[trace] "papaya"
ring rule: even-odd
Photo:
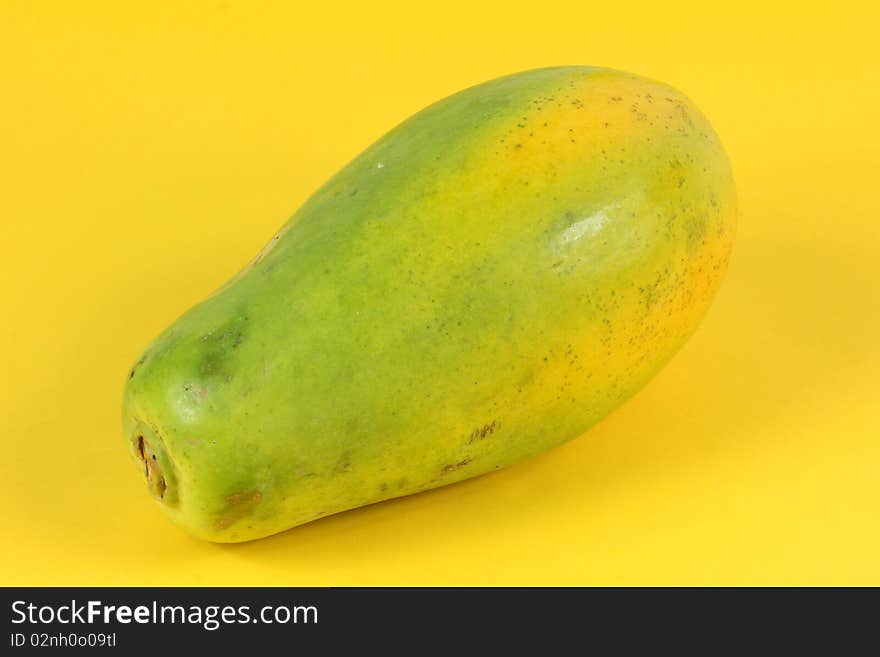
[[[195,536],[218,543],[258,539],[334,513],[445,485],[503,468],[579,436],[642,388],[696,330],[722,280],[734,240],[737,204],[730,163],[713,128],[687,96],[662,83],[612,69],[571,66],[524,71],[471,87],[427,107],[388,132],[319,188],[239,273],[176,320],[149,345],[127,374],[123,403],[123,431],[128,450],[154,498],[170,519]]]

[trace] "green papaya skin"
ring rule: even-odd
[[[123,428],[130,453],[163,511],[190,534],[212,541],[234,542],[260,538],[333,513],[437,487],[499,469],[577,437],[644,386],[696,329],[722,279],[735,235],[736,197],[729,162],[710,124],[684,95],[660,83],[607,68],[563,67],[522,72],[467,89],[425,109],[392,130],[334,176],[303,205],[243,271],[172,324],[144,352],[129,373],[124,395]]]

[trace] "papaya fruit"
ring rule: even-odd
[[[471,87],[423,109],[379,139],[316,191],[237,275],[174,322],[148,346],[127,375],[122,426],[129,452],[163,511],[190,534],[212,541],[235,542],[259,538],[344,510],[437,487],[503,468],[581,435],[646,384],[694,332],[721,282],[734,240],[737,202],[729,160],[709,122],[688,98],[665,84],[616,70],[574,66],[525,71]]]

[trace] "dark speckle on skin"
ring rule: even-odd
[[[339,458],[333,468],[332,473],[334,475],[340,475],[349,472],[351,465],[351,453],[346,450]]]
[[[262,493],[258,490],[253,490],[234,493],[225,498],[226,505],[215,522],[215,526],[219,531],[227,528],[238,521],[252,514],[263,498]]]
[[[205,354],[202,358],[199,364],[199,373],[201,376],[208,377],[215,376],[221,373],[223,368],[224,356],[223,352],[212,351]]]
[[[470,434],[467,444],[471,444],[478,441],[482,440],[491,435],[495,432],[499,424],[499,420],[494,420],[491,422],[475,428]]]
[[[139,359],[132,368],[129,375],[129,380],[133,379],[137,370],[145,361],[148,355],[144,354]]]
[[[205,333],[200,339],[201,342],[223,345],[236,345],[241,344],[245,333],[245,327],[248,320],[248,315],[241,315],[230,320],[220,326]]]
[[[227,381],[231,380],[226,363],[229,356],[229,351],[237,348],[245,342],[248,316],[243,314],[235,317],[201,336],[200,342],[206,344],[206,350],[202,356],[198,366],[198,373],[204,377],[224,376]]]
[[[464,467],[470,463],[472,459],[470,458],[466,458],[456,463],[446,465],[441,468],[440,474],[443,475],[448,474],[455,471],[460,468]]]

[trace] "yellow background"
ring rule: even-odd
[[[880,83],[876,3],[554,2],[335,3],[214,0],[210,2],[0,2],[0,229],[2,233],[0,351],[0,584],[250,584],[257,585],[502,584],[880,584]],[[664,80],[690,95],[714,123],[733,161],[742,209],[738,239],[727,279],[707,318],[691,342],[646,389],[581,439],[508,470],[435,491],[331,517],[253,544],[220,546],[192,540],[167,521],[150,499],[126,452],[120,426],[121,390],[128,368],[150,338],[240,268],[314,189],[382,133],[420,108],[463,87],[518,70],[557,64],[605,65]]]

